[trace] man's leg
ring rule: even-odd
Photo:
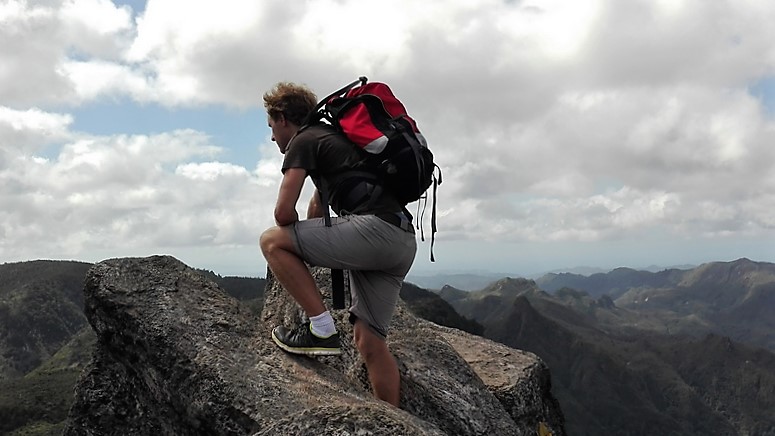
[[[291,236],[292,227],[272,227],[261,235],[260,246],[270,268],[279,282],[304,310],[311,322],[289,329],[284,326],[277,326],[272,331],[272,338],[279,347],[291,353],[310,355],[336,355],[341,353],[339,335],[336,331],[335,323],[330,313],[326,310],[320,293],[314,280],[302,259],[297,255]]]
[[[359,319],[355,321],[354,336],[355,343],[366,364],[368,375],[374,394],[377,398],[387,402],[395,407],[399,407],[400,395],[400,377],[397,365],[394,357],[390,352],[384,339],[373,332],[364,321]]]
[[[275,226],[266,230],[260,237],[260,246],[268,265],[279,282],[299,304],[308,316],[317,316],[326,310],[321,295],[309,270],[303,261],[295,252],[295,248],[290,235],[291,228]]]

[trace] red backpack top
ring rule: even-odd
[[[375,176],[383,187],[391,192],[401,203],[406,204],[420,199],[431,184],[441,184],[441,171],[436,175],[437,166],[424,138],[417,127],[416,122],[408,116],[405,107],[395,96],[386,84],[376,82],[368,84],[366,76],[361,78],[321,100],[304,123],[304,126],[325,120],[346,136],[350,141],[370,154],[371,167]]]
[[[354,143],[368,152],[375,154],[381,153],[388,144],[389,139],[375,124],[366,104],[358,104],[350,107],[346,114],[340,116],[339,125],[344,134]],[[410,123],[414,134],[421,145],[427,147],[427,143],[417,127],[416,122],[408,115],[404,106],[394,95],[386,83],[372,82],[349,90],[343,98],[350,99],[360,95],[370,94],[379,98],[382,102],[384,109],[391,118],[403,117]]]

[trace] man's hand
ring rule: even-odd
[[[298,214],[296,210],[296,204],[299,198],[306,176],[306,170],[299,168],[289,168],[284,173],[279,192],[277,201],[274,212],[275,223],[279,226],[283,226],[291,224],[298,221]]]

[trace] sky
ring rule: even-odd
[[[438,227],[433,264],[429,260],[429,209],[424,216],[425,241],[420,240],[413,274],[496,271],[518,276],[581,266],[604,268],[685,265],[742,258],[775,263],[775,25],[775,3],[770,0],[476,0],[377,0],[231,0],[213,1],[0,0],[0,263],[52,258],[96,262],[109,258],[169,254],[192,266],[225,275],[265,276],[266,264],[256,243],[262,231],[271,226],[282,161],[268,129],[261,95],[280,80],[306,84],[321,97],[362,75],[389,84],[417,122],[444,174],[437,198]],[[302,215],[312,190],[307,187],[298,208]]]

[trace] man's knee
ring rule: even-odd
[[[259,238],[259,244],[264,256],[269,255],[277,249],[281,249],[287,251],[292,251],[292,242],[287,234],[286,230],[278,226],[274,226],[264,231]]]
[[[263,232],[260,236],[259,241],[259,245],[264,255],[265,255],[272,249],[273,243],[276,238],[274,234],[277,227],[271,227]]]

